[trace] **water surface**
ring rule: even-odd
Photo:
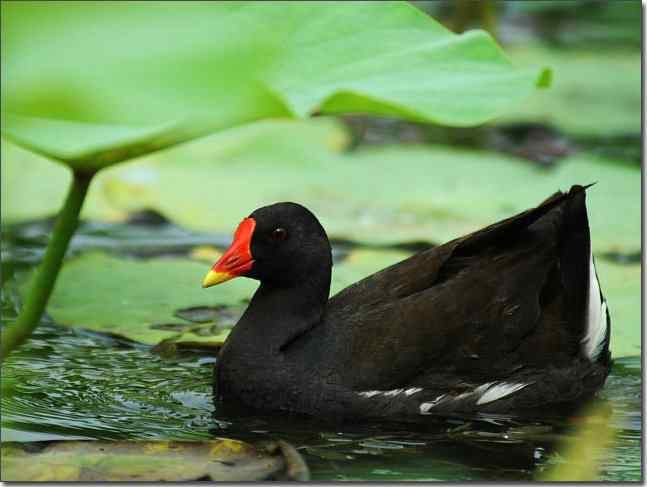
[[[487,420],[475,421],[430,419],[429,423],[418,426],[379,423],[338,425],[309,419],[277,416],[225,416],[217,411],[211,401],[211,378],[215,357],[190,351],[164,358],[147,347],[132,344],[97,334],[64,328],[45,321],[25,347],[11,356],[3,367],[2,440],[26,441],[60,439],[198,439],[225,436],[253,441],[268,438],[283,438],[297,447],[305,457],[315,479],[371,479],[375,480],[442,479],[461,480],[530,479],[536,471],[560,459],[551,453],[551,443],[563,436],[562,425],[553,423]],[[640,358],[618,359],[601,397],[609,403],[613,412],[611,420],[618,433],[613,451],[602,458],[602,478],[609,480],[638,480],[640,476],[641,415]]]
[[[554,449],[571,430],[569,420],[535,421],[487,416],[478,420],[440,419],[429,417],[420,425],[377,422],[336,424],[299,417],[227,414],[213,406],[211,384],[215,358],[214,351],[159,353],[150,347],[96,333],[61,327],[45,316],[28,343],[10,356],[2,367],[2,441],[27,441],[66,439],[158,439],[197,440],[223,436],[252,441],[281,437],[294,445],[305,457],[314,479],[349,480],[527,480],[552,464],[564,461]],[[600,398],[611,412],[608,420],[617,432],[612,452],[600,450],[601,478],[607,480],[641,480],[641,366],[639,357],[617,359]],[[225,246],[230,238],[192,233],[162,222],[157,225],[83,224],[72,241],[70,256],[91,248],[135,256],[182,255],[197,245]],[[2,324],[14,319],[18,307],[11,276],[32,267],[41,257],[50,222],[33,222],[3,232],[2,251],[3,292],[2,297]],[[336,245],[334,256],[337,261],[345,255],[344,246]]]

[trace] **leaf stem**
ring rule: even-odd
[[[44,311],[54,286],[71,239],[79,224],[79,215],[89,187],[93,174],[75,172],[64,204],[56,220],[51,237],[42,261],[36,272],[20,313],[15,322],[4,326],[1,332],[0,345],[0,361],[5,359],[9,353],[28,339],[37,325]]]

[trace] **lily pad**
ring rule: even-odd
[[[160,258],[140,260],[117,257],[98,252],[90,252],[68,261],[63,268],[48,306],[47,311],[57,323],[121,336],[137,342],[153,345],[161,343],[183,346],[221,346],[246,302],[254,293],[258,283],[250,279],[237,279],[213,289],[202,289],[200,283],[209,266],[204,263],[182,258]],[[360,250],[350,255],[346,262],[334,267],[332,289],[333,293],[374,272],[405,258],[408,254],[401,252]],[[216,314],[216,321],[196,323],[191,311],[226,307],[233,311],[226,319]],[[28,289],[27,280],[20,289]]]
[[[2,161],[0,168],[0,194],[1,200],[0,217],[3,225],[39,218],[54,216],[60,209],[64,201],[67,189],[72,178],[72,172],[67,168],[58,164],[53,164],[45,157],[3,140],[0,146],[0,157]],[[115,204],[111,204],[105,189],[98,189],[93,187],[90,191],[91,197],[86,199],[83,209],[83,215],[92,215],[103,221],[117,221],[126,219],[127,213]]]
[[[611,344],[612,352],[615,357],[640,355],[642,342],[641,335],[641,265],[620,265],[598,258],[595,263],[601,287],[607,300],[612,322],[612,329]]]
[[[259,124],[249,140],[244,130],[232,133],[226,153],[220,150],[217,142],[206,139],[116,169],[107,174],[103,184],[120,189],[123,200],[128,200],[127,209],[152,207],[183,226],[197,230],[227,232],[255,208],[277,201],[296,201],[310,208],[319,218],[331,237],[371,244],[393,244],[411,241],[442,243],[534,206],[559,189],[568,189],[572,184],[599,183],[587,192],[594,251],[633,252],[640,248],[640,174],[637,168],[608,164],[603,159],[583,153],[567,158],[553,171],[547,171],[523,161],[491,152],[428,146],[385,146],[341,153],[320,146],[318,150],[290,136],[290,122]],[[274,150],[255,142],[271,135]],[[189,171],[183,161],[188,158],[193,161]],[[133,187],[131,180],[141,181]]]
[[[602,56],[600,49],[581,49],[577,50],[557,49],[531,45],[510,47],[509,53],[517,63],[531,65],[538,62],[550,64],[556,74],[550,91],[533,93],[523,105],[503,115],[500,120],[519,122],[527,121],[548,123],[571,135],[580,136],[596,136],[603,140],[608,137],[637,134],[641,133],[641,49],[629,49],[608,51]],[[640,27],[636,24],[636,34],[640,33]],[[610,19],[605,19],[605,23],[611,25]]]
[[[549,74],[536,68],[518,70],[513,67],[493,39],[482,30],[456,35],[407,2],[356,2],[351,4],[290,2],[280,8],[260,2],[231,2],[130,5],[116,3],[82,4],[20,2],[2,4],[2,110],[7,116],[2,125],[3,134],[37,152],[65,162],[80,170],[92,170],[214,131],[265,118],[302,117],[315,113],[364,112],[462,126],[482,123],[522,100],[539,85],[547,85]]]
[[[0,156],[2,160],[0,167],[0,178],[1,218],[3,224],[35,218],[53,215],[61,206],[64,200],[66,189],[72,178],[71,172],[62,166],[53,164],[44,157],[35,154],[17,146],[3,141],[0,145]]]
[[[333,271],[331,287],[331,295],[334,295],[346,287],[358,281],[363,278],[409,257],[412,253],[394,250],[381,250],[359,249],[352,252],[339,264],[333,265]]]
[[[201,289],[200,282],[209,265],[186,258],[156,258],[145,260],[128,259],[97,252],[90,252],[68,261],[63,268],[48,307],[48,312],[57,323],[121,336],[139,342],[152,345],[161,343],[181,346],[218,347],[222,344],[258,285],[256,281],[240,278],[208,290]],[[612,352],[615,357],[639,355],[641,350],[640,305],[640,278],[641,270],[639,265],[620,265],[598,258],[596,262],[600,283],[607,299],[612,317]],[[351,252],[347,258],[333,267],[331,295],[362,278],[408,257],[411,253],[394,250],[358,249]],[[205,311],[214,311],[215,321],[205,321],[203,316],[196,318],[195,313],[206,315]],[[226,316],[219,314],[217,310],[225,307]]]
[[[247,481],[288,478],[289,465],[282,450],[276,448],[272,455],[241,441],[227,439],[199,442],[164,441],[152,442],[66,441],[49,443],[43,447],[38,444],[6,443],[2,445],[2,481],[53,481],[57,482],[74,481],[185,481],[197,480],[228,481]],[[307,477],[307,470],[298,472],[301,478]],[[292,454],[294,449],[285,444]]]
[[[10,142],[0,143],[1,171],[1,217],[3,225],[31,219],[53,216],[60,208],[66,196],[66,189],[71,179],[71,172],[60,164],[53,164],[46,158]],[[278,159],[291,160],[299,153],[299,160],[308,157],[319,159],[345,148],[349,141],[349,134],[333,119],[320,118],[314,120],[279,123],[279,127],[286,133],[277,138],[277,130],[268,130],[268,123],[258,123],[212,135],[208,139],[213,150],[208,157],[222,162],[239,157],[247,151],[247,145],[252,145],[259,153],[264,152]],[[146,199],[152,185],[156,184],[156,173],[144,167],[123,173],[118,179],[113,176],[115,169],[108,169],[96,176],[82,211],[82,217],[103,221],[124,221],[130,212],[135,211],[148,204]],[[180,156],[189,168],[196,159],[206,156],[201,144],[188,144]],[[155,197],[148,206],[155,206]],[[140,197],[133,198],[136,193]]]
[[[632,253],[640,249],[640,172],[637,168],[608,163],[605,159],[584,152],[568,158],[552,171],[543,170],[520,160],[485,151],[419,146],[387,146],[340,154],[348,139],[346,132],[330,119],[306,122],[280,121],[259,123],[208,137],[100,174],[89,196],[83,216],[98,220],[124,219],[129,212],[152,208],[179,224],[195,230],[225,233],[231,232],[243,216],[261,206],[277,201],[294,201],[304,204],[317,214],[331,237],[370,243],[394,244],[410,241],[444,242],[535,205],[558,189],[567,189],[573,184],[599,183],[587,192],[594,251]],[[42,197],[31,189],[44,186],[38,170],[46,164],[44,160],[31,161],[26,152],[3,148],[3,223],[53,212],[58,199],[64,196],[46,187]]]
[[[235,306],[253,294],[257,283],[246,279],[235,280],[228,286],[222,286],[218,293],[209,293],[201,288],[200,283],[208,267],[201,263],[181,258],[163,258],[140,260],[115,257],[97,251],[85,254],[66,263],[60,275],[47,309],[48,313],[59,323],[122,336],[138,342],[154,345],[164,340],[198,342],[206,341],[221,345],[228,332],[219,329],[215,336],[196,331],[208,325],[194,323],[176,316],[177,311],[186,308],[206,305]]]

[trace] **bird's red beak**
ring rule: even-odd
[[[250,217],[244,219],[238,227],[234,235],[234,239],[231,245],[217,262],[213,266],[203,280],[202,287],[205,288],[222,283],[236,277],[243,275],[251,269],[254,261],[251,252],[251,242],[256,223],[254,219]]]

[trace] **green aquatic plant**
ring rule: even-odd
[[[579,416],[573,417],[571,421],[577,421],[573,433],[564,437],[556,453],[552,454],[546,467],[539,471],[536,476],[536,480],[547,482],[556,482],[571,481],[588,482],[600,480],[600,470],[603,458],[609,455],[614,444],[616,432],[610,423],[612,412],[609,404],[602,402],[593,403]]]
[[[217,131],[267,118],[302,118],[315,114],[368,113],[457,126],[477,125],[503,112],[550,80],[548,70],[515,69],[493,39],[485,32],[473,31],[457,36],[408,3],[357,2],[350,4],[295,2],[278,5],[261,2],[177,3],[113,3],[3,2],[2,11],[2,133],[5,138],[69,167],[74,173],[66,201],[60,212],[47,250],[17,320],[2,330],[2,358],[31,335],[49,299],[93,176],[106,167]]]

